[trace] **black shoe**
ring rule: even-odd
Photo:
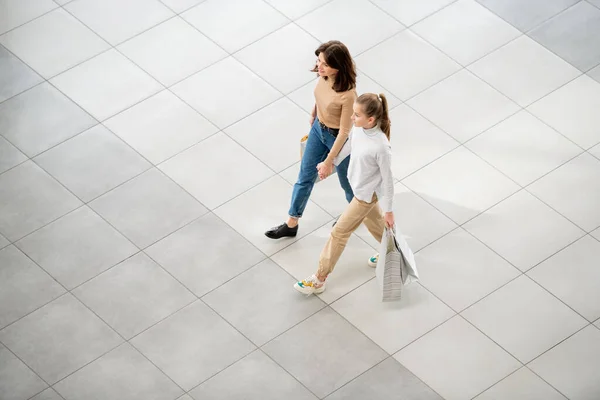
[[[279,226],[273,228],[265,232],[266,236],[272,239],[278,239],[284,237],[295,237],[298,230],[298,226],[291,228],[285,223],[284,223]]]

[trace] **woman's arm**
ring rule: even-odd
[[[325,161],[329,165],[333,165],[333,160],[338,154],[348,138],[350,130],[352,126],[352,121],[351,117],[353,112],[353,105],[355,100],[356,94],[354,91],[348,91],[342,97],[342,110],[340,120],[340,129],[335,141]]]

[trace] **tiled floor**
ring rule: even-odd
[[[0,0],[0,400],[352,399],[397,400],[600,400],[600,0]],[[422,280],[407,287],[400,303],[381,303],[374,273],[365,263],[378,246],[363,227],[352,237],[325,294],[306,298],[293,291],[291,283],[313,271],[334,219],[346,205],[336,177],[317,184],[296,240],[270,241],[262,232],[284,219],[298,168],[298,141],[307,131],[315,75],[309,72],[317,44],[335,38],[347,43],[359,67],[358,90],[386,92],[392,105],[396,215],[401,229],[415,252]]]

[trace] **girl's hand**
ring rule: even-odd
[[[317,165],[318,174],[320,179],[324,179],[333,173],[333,163],[328,163],[327,161],[323,161]]]
[[[393,212],[387,212],[384,214],[384,218],[385,224],[386,226],[391,229],[394,227],[395,221]]]
[[[313,125],[315,120],[315,116],[313,115],[311,115],[310,120],[310,126],[311,126]]]

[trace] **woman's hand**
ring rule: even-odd
[[[333,162],[323,161],[317,165],[318,174],[320,179],[324,179],[333,173]]]
[[[311,115],[309,122],[310,120],[310,125],[311,127],[314,123],[316,117],[314,116],[316,115]]]
[[[395,221],[393,212],[387,212],[384,214],[384,218],[385,224],[386,226],[391,229],[394,227]]]

